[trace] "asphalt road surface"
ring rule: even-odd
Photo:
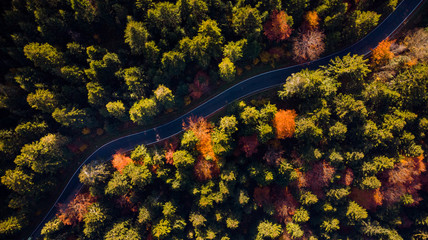
[[[345,56],[349,53],[354,54],[366,55],[384,39],[394,33],[421,4],[425,0],[403,0],[399,5],[394,12],[389,15],[386,19],[364,38],[355,44],[343,50],[317,60],[307,63],[270,71],[262,74],[257,75],[239,83],[206,101],[194,109],[170,122],[155,128],[116,139],[102,146],[92,153],[76,171],[68,183],[55,203],[41,222],[32,233],[29,238],[34,239],[40,236],[40,232],[44,225],[56,215],[58,203],[68,203],[81,188],[82,184],[79,182],[78,175],[83,165],[95,160],[109,160],[116,151],[120,149],[125,150],[130,150],[138,145],[145,144],[152,144],[182,132],[182,122],[191,116],[199,116],[206,117],[216,112],[232,102],[261,91],[266,90],[285,83],[288,76],[301,70],[306,68],[315,69],[322,65],[327,65],[332,58]]]

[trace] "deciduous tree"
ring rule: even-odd
[[[311,30],[304,32],[299,32],[297,37],[293,39],[293,58],[295,61],[300,63],[317,59],[325,50],[325,45],[324,41],[325,35],[321,31],[317,30]]]
[[[114,168],[121,173],[122,173],[122,171],[125,167],[133,162],[133,161],[131,158],[120,152],[117,152],[117,153],[113,155],[112,164]]]
[[[391,46],[394,42],[394,40],[389,40],[389,38],[386,38],[378,44],[378,46],[374,49],[372,51],[371,61],[374,66],[380,66],[385,64],[389,62],[388,61],[394,57],[394,53],[390,51],[391,47]]]
[[[269,19],[264,25],[264,34],[270,41],[274,41],[279,42],[287,39],[290,37],[292,30],[290,23],[292,18],[287,15],[284,11],[280,11],[274,10],[271,14]]]
[[[273,121],[273,126],[275,127],[276,133],[277,138],[280,139],[291,138],[293,135],[295,131],[295,118],[297,115],[295,111],[293,110],[284,110],[280,109],[275,115],[275,117]]]
[[[95,200],[90,194],[86,193],[80,193],[75,196],[73,200],[65,206],[60,206],[59,212],[56,216],[62,221],[64,225],[75,225],[78,223],[83,221],[84,217],[88,210],[89,206],[91,206],[95,201]]]

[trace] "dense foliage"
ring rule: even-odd
[[[205,95],[225,82],[233,81],[241,74],[259,64],[290,64],[312,60],[320,56],[326,50],[331,52],[364,36],[377,25],[379,19],[392,11],[397,4],[397,0],[344,1],[334,0],[288,0],[258,1],[180,0],[174,1],[130,0],[5,0],[0,3],[1,14],[0,37],[1,48],[0,55],[2,62],[0,73],[3,77],[0,84],[0,125],[0,174],[2,178],[0,189],[1,201],[0,236],[15,236],[48,204],[49,194],[59,190],[58,179],[70,172],[66,167],[78,165],[70,159],[80,159],[93,138],[105,133],[116,134],[121,130],[137,125],[147,126],[152,125],[158,116],[178,110]],[[275,133],[267,121],[256,128],[262,137],[256,141],[254,137],[246,136],[250,141],[241,140],[244,145],[267,142]],[[211,163],[197,160],[197,164],[201,166],[201,178],[207,178]],[[118,225],[133,233],[130,222],[125,221]],[[210,137],[221,137],[222,132],[214,132]],[[109,236],[114,239],[119,230],[115,229]],[[213,151],[217,151],[218,144],[213,144]]]
[[[427,239],[427,226],[428,174],[426,170],[428,119],[428,68],[427,55],[422,56],[410,46],[399,43],[386,50],[395,52],[395,56],[375,65],[370,65],[369,60],[356,55],[333,59],[328,65],[316,70],[304,70],[289,77],[276,97],[270,99],[258,98],[249,103],[241,102],[233,104],[215,123],[202,118],[189,118],[180,137],[168,140],[163,146],[138,146],[127,156],[118,152],[111,161],[86,165],[79,176],[86,187],[43,228],[43,236],[47,239],[76,237],[86,239],[311,239]],[[427,30],[418,30],[411,37],[428,36]],[[416,39],[407,38],[404,42],[417,42]],[[377,55],[372,55],[372,61],[376,61]],[[381,79],[385,71],[390,74]]]

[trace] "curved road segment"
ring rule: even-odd
[[[136,146],[142,144],[152,144],[182,132],[182,122],[191,116],[199,116],[206,117],[220,110],[230,103],[237,100],[261,91],[269,89],[284,83],[287,77],[305,68],[315,69],[322,65],[327,65],[332,58],[344,56],[349,53],[354,54],[366,55],[381,41],[395,32],[422,3],[425,0],[403,0],[397,7],[395,11],[389,15],[386,19],[364,38],[355,44],[343,50],[317,60],[307,63],[270,71],[250,78],[235,85],[221,93],[213,97],[189,112],[170,122],[152,129],[141,132],[116,139],[100,147],[88,157],[76,171],[55,203],[44,218],[31,235],[29,239],[33,239],[38,237],[45,223],[52,219],[55,215],[57,211],[56,206],[60,203],[68,203],[81,188],[82,184],[79,181],[78,175],[82,166],[94,160],[101,159],[108,159],[120,149],[131,150]]]

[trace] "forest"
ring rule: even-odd
[[[331,60],[329,64],[316,70],[303,70],[290,76],[275,97],[259,96],[250,101],[241,101],[233,104],[213,121],[198,117],[189,118],[183,125],[184,133],[155,146],[138,146],[129,153],[117,152],[110,161],[93,162],[84,166],[78,177],[85,187],[69,204],[60,206],[57,216],[45,225],[42,231],[44,239],[186,239],[311,239],[428,239],[428,175],[426,168],[428,121],[428,29],[413,30],[401,43],[386,39],[374,49],[370,60],[354,54]]]
[[[427,30],[415,30],[398,42],[386,40],[375,49],[370,60],[359,56],[345,56],[316,71],[307,70],[290,76],[278,96],[231,104],[226,115],[212,122],[195,116],[184,124],[185,134],[159,146],[139,146],[130,153],[118,152],[111,162],[104,159],[84,167],[79,176],[85,187],[68,206],[59,206],[58,216],[44,227],[43,239],[119,239],[123,237],[139,239],[215,239],[324,238],[337,239],[355,230],[362,236],[383,239],[403,236],[426,237],[423,207],[427,120]],[[229,85],[262,71],[310,61],[348,46],[365,36],[397,6],[399,0],[274,0],[264,1],[242,0],[189,0],[167,1],[136,0],[1,0],[0,51],[1,66],[0,99],[0,238],[24,238],[46,210],[42,205],[52,200],[69,172],[73,172],[87,152],[90,143],[103,136],[120,136],[121,132],[157,125],[157,118],[172,116],[199,103],[225,85]],[[388,179],[398,174],[404,174],[400,179]]]

